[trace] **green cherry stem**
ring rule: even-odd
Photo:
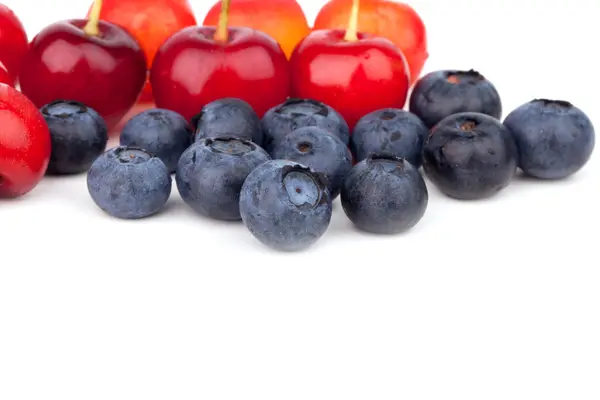
[[[90,36],[95,36],[99,35],[99,27],[100,15],[102,7],[103,0],[95,0],[93,4],[92,10],[91,10],[89,19],[87,23],[83,29],[86,34]]]
[[[228,25],[230,4],[230,0],[221,0],[221,10],[220,14],[216,33],[214,37],[216,41],[226,43],[228,40]]]
[[[353,0],[348,26],[344,39],[347,41],[358,41],[358,36],[357,34],[358,30],[358,19],[360,4],[360,0]]]

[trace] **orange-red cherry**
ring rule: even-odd
[[[229,16],[229,26],[243,26],[259,30],[266,33],[279,43],[287,57],[290,57],[296,45],[311,32],[304,10],[296,0],[231,0]],[[217,26],[221,10],[221,1],[217,1],[209,11],[204,20],[204,26]]]
[[[150,70],[156,53],[161,45],[171,36],[183,28],[198,24],[188,0],[104,0],[100,13],[100,19],[106,21],[114,23],[126,29],[133,37],[137,39],[146,57],[148,70]],[[149,103],[153,102],[152,88],[148,80],[139,99],[139,103]],[[93,10],[93,3],[88,14],[88,18]]]

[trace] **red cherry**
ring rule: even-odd
[[[190,119],[198,113],[205,104],[221,98],[233,97],[242,99],[249,103],[260,117],[271,108],[284,101],[289,96],[290,84],[289,64],[286,57],[278,43],[266,34],[249,28],[227,28],[226,24],[227,18],[222,18],[219,27],[189,27],[175,34],[162,45],[155,58],[151,73],[151,82],[157,106],[175,111]],[[228,4],[223,8],[225,15],[229,9]]]
[[[109,128],[113,128],[135,103],[146,80],[146,60],[138,42],[123,29],[111,23],[100,21],[97,26],[98,30],[95,34],[86,33],[87,20],[70,20],[52,24],[41,31],[33,40],[23,62],[20,78],[21,90],[39,107],[58,99],[65,99],[79,101],[94,109],[104,117]]]
[[[410,86],[408,69],[404,58],[399,49],[386,39],[359,33],[356,41],[345,40],[345,30],[320,30],[312,33],[299,44],[291,58],[292,84],[292,97],[315,99],[329,105],[340,112],[352,129],[359,119],[370,112],[387,107],[404,108]]]
[[[7,70],[4,64],[0,61],[0,83],[6,84],[10,86],[13,86],[14,81],[13,79]]]
[[[427,32],[424,21],[414,8],[407,4],[394,0],[361,0],[358,21],[358,31],[390,39],[404,54],[410,69],[411,82],[414,83],[419,77],[425,63],[428,58]],[[319,12],[315,20],[314,29],[344,29],[347,25],[352,7],[352,0],[330,0]]]
[[[10,8],[3,4],[0,4],[0,59],[4,64],[11,77],[11,84],[14,84],[18,76],[22,60],[28,48],[28,39],[22,23]]]
[[[49,162],[51,150],[51,142],[49,130],[43,116],[35,105],[16,89],[4,84],[0,84],[0,133],[0,198],[11,198],[23,195],[32,190],[41,180],[45,174]]]
[[[347,30],[317,30],[308,35],[295,49],[290,61],[292,78],[292,97],[309,98],[320,101],[336,109],[346,120],[351,130],[365,114],[384,108],[404,108],[410,85],[410,72],[404,55],[390,40],[368,34],[357,32],[360,0],[353,0],[353,6]]]

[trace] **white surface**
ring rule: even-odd
[[[175,188],[167,211],[154,218],[127,223],[107,217],[90,201],[84,177],[45,180],[35,191],[18,201],[0,202],[0,400],[258,399],[262,400],[401,399],[519,400],[600,399],[600,264],[597,256],[600,195],[599,148],[590,164],[574,178],[560,184],[518,181],[494,199],[480,202],[457,202],[440,196],[432,186],[428,212],[418,227],[404,236],[382,238],[356,233],[337,204],[331,228],[318,245],[303,254],[279,255],[258,244],[241,225],[215,223],[196,216],[183,205]],[[430,1],[412,1],[428,25],[431,57],[426,68],[477,68],[494,82],[503,96],[506,112],[535,97],[564,98],[580,106],[600,128],[597,48],[599,3],[595,1]],[[54,20],[84,15],[88,5],[85,0],[59,1],[6,0],[18,13],[32,34]],[[322,1],[301,1],[312,21]],[[194,0],[200,21],[211,1]]]

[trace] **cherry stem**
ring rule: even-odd
[[[100,15],[102,7],[103,0],[95,0],[93,4],[89,19],[83,30],[87,35],[91,36],[95,36],[99,35],[99,27]]]
[[[358,20],[360,4],[360,0],[353,0],[353,2],[350,14],[348,25],[344,39],[347,41],[358,41]]]
[[[221,0],[221,10],[219,18],[217,30],[214,38],[218,41],[223,42],[227,42],[228,38],[228,25],[230,4],[230,0]]]

